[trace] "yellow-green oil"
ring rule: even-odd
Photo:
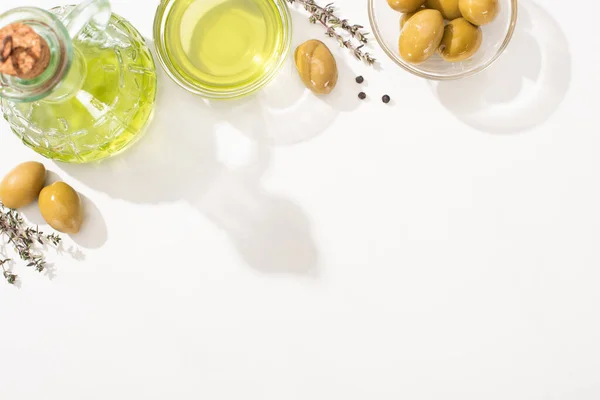
[[[79,47],[83,52],[87,68],[87,77],[80,91],[65,101],[55,102],[42,102],[40,106],[32,108],[31,121],[43,130],[57,132],[60,138],[60,132],[69,132],[68,138],[60,139],[55,146],[35,149],[47,157],[65,162],[90,162],[106,158],[119,152],[132,143],[141,135],[152,113],[154,106],[156,83],[153,73],[152,59],[142,60],[143,54],[136,54],[139,73],[122,74],[121,69],[131,65],[129,58],[134,50],[116,52],[112,49],[94,49],[88,52],[85,48]],[[147,72],[142,70],[140,62],[146,66]]]
[[[33,103],[4,103],[5,116],[10,120],[13,129],[26,145],[48,158],[71,163],[83,163],[101,160],[120,152],[141,137],[153,113],[157,87],[154,61],[143,39],[128,22],[113,15],[111,27],[106,32],[105,40],[115,37],[122,41],[126,38],[127,45],[99,45],[79,41],[73,44],[73,61],[69,72],[55,91],[48,97]]]
[[[284,32],[284,28],[280,13],[274,0],[176,0],[167,17],[165,41],[167,50],[175,68],[188,80],[201,86],[218,88],[227,90],[250,84],[259,79],[277,62],[277,54]]]

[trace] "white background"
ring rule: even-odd
[[[98,166],[67,166],[44,160],[46,167],[85,195],[87,220],[82,233],[66,241],[63,255],[49,255],[55,266],[53,278],[15,265],[22,282],[19,289],[0,282],[0,398],[14,400],[55,399],[365,400],[594,400],[600,398],[600,187],[598,108],[598,2],[545,0],[534,3],[522,0],[519,27],[507,52],[489,71],[467,80],[437,85],[411,76],[373,50],[382,63],[380,72],[362,65],[329,41],[342,70],[335,94],[321,100],[304,91],[290,63],[273,85],[250,100],[211,106],[179,89],[162,74],[155,123],[140,143],[123,155]],[[0,176],[22,161],[42,159],[18,142],[5,122],[0,122]],[[114,1],[114,10],[132,21],[147,38],[151,36],[156,1]],[[339,9],[353,22],[369,25],[365,0],[338,0]],[[310,26],[299,8],[294,13],[294,44],[323,35],[321,28]],[[43,223],[34,205],[24,211],[30,221]],[[21,0],[1,0],[0,12],[23,4]],[[49,8],[57,1],[29,0],[29,4]],[[387,92],[394,100],[388,107],[378,99]],[[363,87],[353,81],[358,73],[366,77]],[[363,89],[370,99],[361,103],[356,96]]]

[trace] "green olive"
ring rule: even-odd
[[[459,0],[459,8],[463,17],[472,23],[479,26],[487,24],[493,21],[496,17],[499,11],[499,0]]]
[[[452,20],[461,17],[461,15],[458,4],[460,0],[426,0],[425,6],[431,9],[435,9],[441,12],[444,18],[448,20]]]
[[[444,34],[439,48],[439,52],[443,59],[450,62],[458,62],[470,58],[480,47],[482,40],[482,33],[480,28],[472,24],[462,17],[449,22],[445,27]]]
[[[36,162],[28,162],[20,164],[6,175],[0,184],[0,201],[8,208],[16,209],[28,205],[36,200],[45,183],[46,174],[46,170],[43,164]]]
[[[320,41],[316,40],[310,40],[297,47],[295,54],[295,61],[296,67],[301,78],[306,87],[318,94],[328,94],[335,88],[338,78],[338,71],[335,59],[328,47]]]
[[[412,63],[419,63],[423,62],[433,55],[437,50],[441,41],[444,31],[444,20],[441,13],[436,10],[427,9],[418,12],[407,21],[402,30],[399,41],[399,51],[402,58],[406,61]]]
[[[38,202],[41,213],[43,217],[49,225],[57,231],[69,234],[75,234],[79,232],[83,221],[83,208],[80,196],[72,187],[63,182],[57,182],[41,190]]]
[[[400,12],[407,13],[415,12],[417,10],[425,3],[425,0],[387,0],[390,7],[395,10]]]
[[[406,13],[402,14],[400,21],[400,29],[402,29],[407,21],[419,11],[421,10],[418,10],[410,13]]]

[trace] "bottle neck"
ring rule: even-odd
[[[77,86],[81,86],[81,82],[76,82],[76,78],[85,79],[74,70],[85,70],[85,64],[81,65],[83,58],[74,52],[71,40],[65,27],[53,14],[38,8],[17,8],[0,15],[0,27],[16,23],[23,23],[33,28],[40,37],[47,43],[50,53],[49,64],[41,74],[31,79],[26,79],[0,74],[0,97],[13,102],[31,102],[47,98],[51,101],[57,101],[71,94]]]
[[[53,91],[46,97],[42,99],[45,102],[49,102],[56,103],[64,101],[76,95],[78,91],[82,88],[84,82],[87,76],[87,65],[82,53],[75,48],[73,48],[73,54],[70,67]]]

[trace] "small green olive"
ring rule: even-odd
[[[338,71],[335,59],[328,47],[320,41],[316,40],[310,40],[297,47],[295,54],[295,61],[296,67],[301,78],[306,87],[318,94],[328,94],[335,88],[338,78]]]
[[[459,0],[459,8],[463,17],[473,24],[480,26],[492,22],[496,17],[499,11],[499,0]]]
[[[63,182],[57,182],[41,190],[38,202],[41,214],[48,224],[57,231],[69,234],[75,234],[79,232],[83,221],[83,208],[80,196],[72,187]]]
[[[444,31],[444,20],[440,11],[427,9],[418,12],[406,22],[400,36],[399,43],[399,51],[401,56],[405,61],[416,64],[423,62],[433,55],[437,50],[442,39]]]
[[[46,170],[43,164],[36,162],[28,162],[20,164],[6,175],[0,184],[0,200],[6,207],[14,209],[26,206],[36,200],[45,183],[46,174]]]
[[[480,28],[472,24],[463,18],[459,18],[450,22],[445,26],[444,33],[439,49],[440,54],[444,60],[451,62],[458,62],[470,58],[480,47],[482,40],[482,33]]]
[[[425,0],[387,0],[390,7],[395,10],[400,12],[407,13],[415,12],[417,10],[425,3]]]
[[[460,0],[426,0],[425,4],[427,8],[435,9],[441,12],[444,18],[448,20],[452,20],[461,17],[461,15],[458,4]]]
[[[403,29],[404,26],[407,21],[419,11],[420,11],[420,9],[418,10],[410,13],[406,13],[402,14],[400,21],[400,29]]]

